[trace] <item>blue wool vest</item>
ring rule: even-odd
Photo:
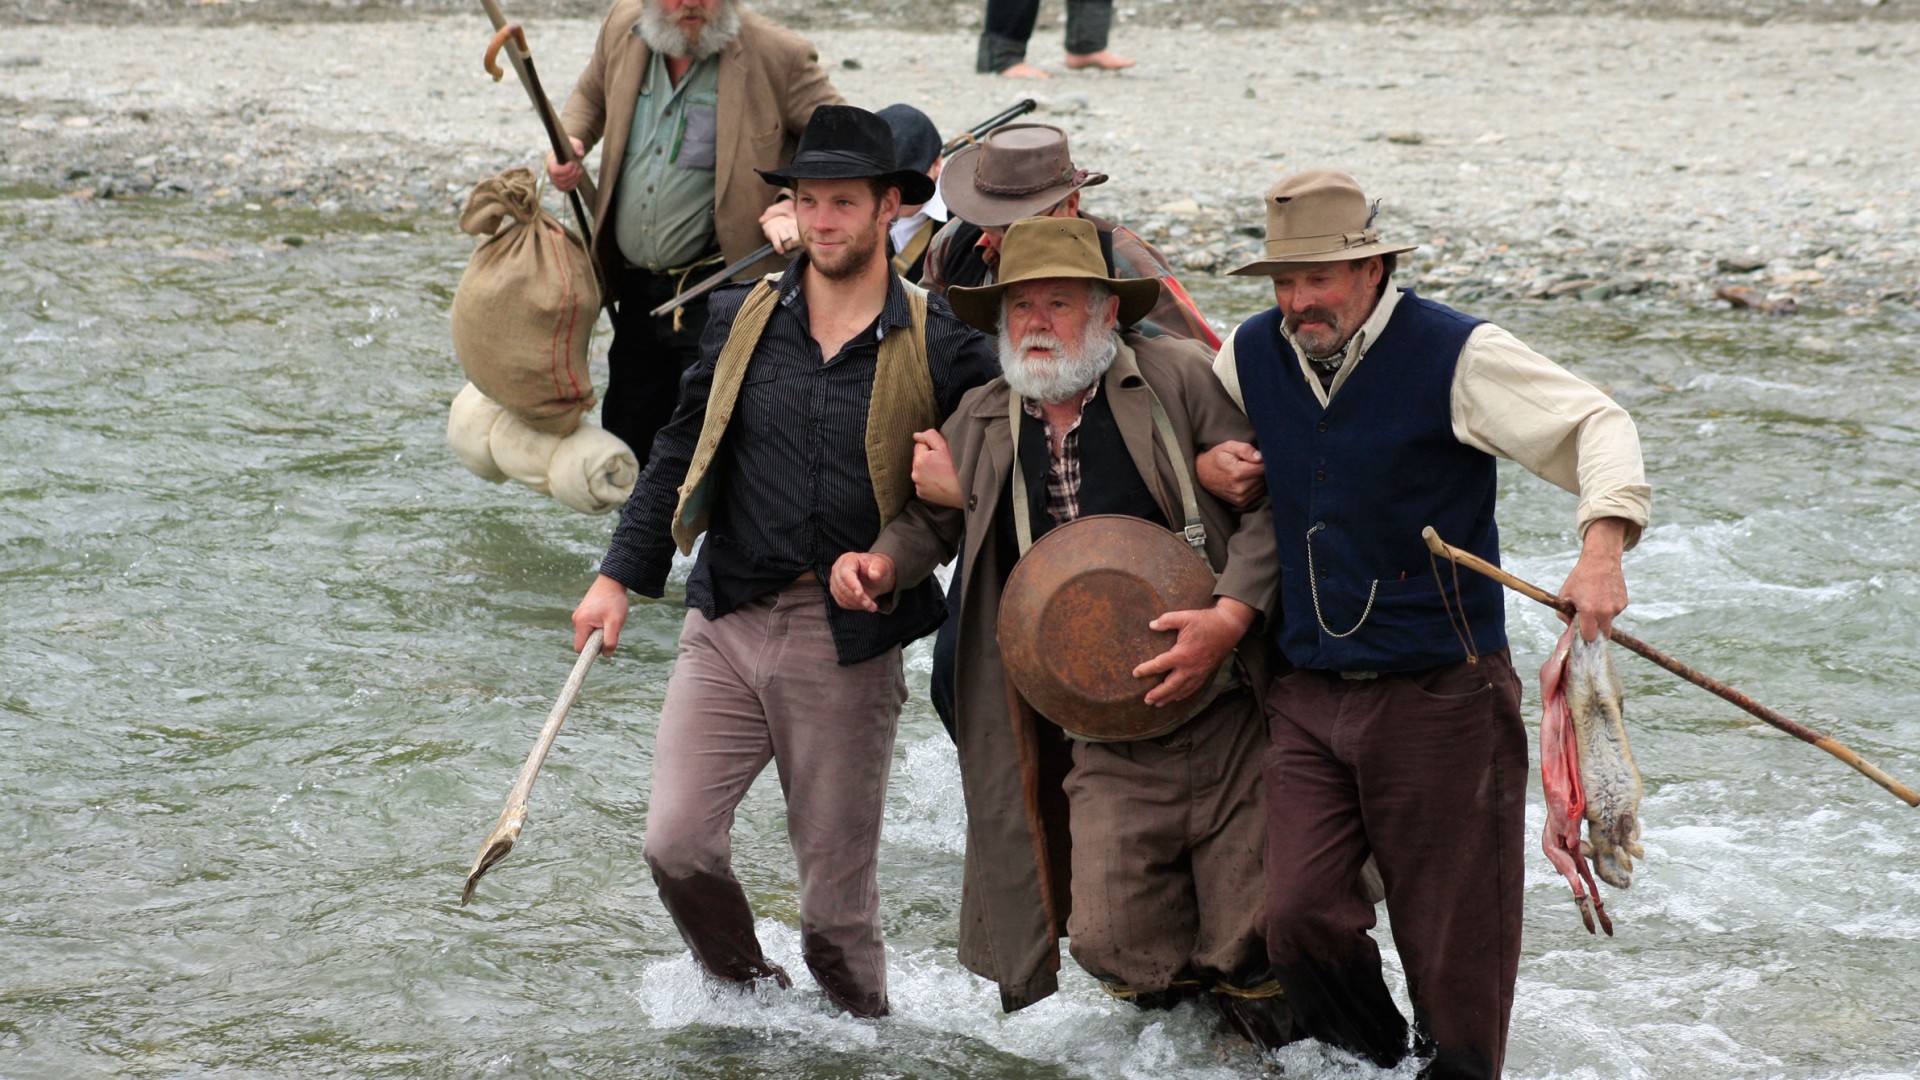
[[[1478,320],[1417,296],[1406,290],[1383,332],[1323,410],[1282,331],[1280,311],[1271,308],[1243,324],[1233,339],[1241,390],[1264,456],[1282,569],[1282,613],[1274,639],[1288,660],[1302,668],[1350,671],[1411,671],[1462,661],[1467,656],[1456,625],[1482,654],[1506,648],[1501,586],[1475,572],[1454,570],[1441,561],[1444,596],[1420,532],[1429,524],[1456,546],[1498,563],[1498,536],[1495,520],[1496,459],[1454,439],[1450,417],[1451,386],[1460,351]]]

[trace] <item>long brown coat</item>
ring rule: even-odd
[[[943,428],[968,502],[965,511],[934,507],[916,499],[880,534],[873,550],[892,557],[901,589],[915,584],[951,555],[964,530],[956,693],[957,739],[968,819],[959,949],[963,965],[1000,985],[1004,1009],[1014,1011],[1054,993],[1068,908],[1066,799],[1058,787],[1069,761],[1063,733],[1044,720],[1034,725],[1011,712],[996,635],[1000,583],[1009,569],[999,564],[996,515],[1008,482],[1012,456],[1006,383],[999,378],[968,393]],[[1208,349],[1194,342],[1169,338],[1147,339],[1129,332],[1102,386],[1134,465],[1170,521],[1182,521],[1175,468],[1154,436],[1147,387],[1160,397],[1191,470],[1194,452],[1227,440],[1253,441],[1252,427],[1211,373]],[[1220,576],[1215,594],[1229,596],[1271,615],[1279,575],[1272,521],[1264,499],[1237,517],[1202,490],[1196,492],[1207,531],[1207,556]],[[1256,686],[1265,686],[1265,650],[1257,628],[1241,646]]]
[[[740,32],[720,53],[716,116],[716,231],[726,262],[734,262],[766,243],[758,219],[779,193],[753,169],[777,169],[790,160],[806,122],[818,105],[844,103],[819,65],[816,50],[806,39],[749,11],[742,11]],[[596,223],[595,256],[602,269],[608,297],[617,296],[617,277],[624,266],[610,218],[639,89],[651,59],[651,50],[635,29],[647,0],[618,0],[600,29],[593,56],[568,99],[562,113],[563,126],[590,149],[604,137],[593,216]],[[744,271],[738,280],[779,269],[786,260],[776,255]]]

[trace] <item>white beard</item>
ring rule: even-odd
[[[1012,342],[1003,322],[999,332],[998,343],[1002,372],[1011,391],[1026,399],[1056,405],[1083,393],[1104,375],[1117,355],[1118,337],[1113,331],[1090,327],[1086,339],[1072,346],[1049,334],[1030,334],[1018,344]],[[1051,360],[1032,361],[1026,357],[1028,347],[1052,347],[1055,355]]]
[[[639,24],[642,37],[653,50],[672,57],[699,60],[718,54],[740,31],[740,18],[738,6],[733,0],[723,0],[703,26],[697,40],[690,42],[676,21],[668,19],[661,9],[659,0],[649,0],[643,7]]]

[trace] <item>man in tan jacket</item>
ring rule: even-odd
[[[672,414],[680,376],[697,359],[708,306],[701,300],[659,319],[647,313],[683,291],[686,285],[770,242],[781,252],[791,251],[799,236],[790,202],[759,179],[754,169],[777,169],[791,158],[800,133],[817,105],[843,101],[822,70],[810,42],[728,0],[618,0],[601,28],[595,51],[564,106],[562,120],[580,155],[603,140],[595,205],[595,250],[614,324],[601,424],[627,442],[644,467],[654,434]],[[571,191],[584,175],[578,164],[562,166],[548,159],[555,187]],[[778,269],[785,259],[770,258],[745,272],[741,279]]]
[[[1141,336],[1129,329],[1160,297],[1156,279],[1110,277],[1093,222],[1031,217],[1008,227],[996,284],[949,293],[957,315],[981,330],[999,330],[1002,377],[968,394],[941,432],[923,432],[918,495],[866,551],[842,555],[832,570],[833,597],[845,608],[876,612],[919,584],[964,541],[958,632],[956,735],[969,823],[959,944],[962,964],[999,984],[1008,1011],[1034,1003],[1057,989],[1058,937],[1069,935],[1074,958],[1116,995],[1147,1007],[1210,994],[1239,1028],[1264,1046],[1287,1041],[1291,1024],[1270,980],[1258,925],[1261,829],[1259,778],[1264,726],[1251,688],[1266,672],[1258,629],[1277,589],[1271,525],[1263,503],[1235,516],[1190,482],[1197,449],[1252,433],[1208,368],[1208,350],[1194,342]],[[1154,627],[1178,632],[1172,648],[1136,669],[1135,677],[1166,676],[1145,697],[1155,706],[1217,693],[1193,718],[1166,734],[1121,742],[1071,741],[1050,719],[1012,710],[996,632],[1005,584],[1025,540],[1087,515],[1120,514],[1177,527],[1190,513],[1204,524],[1205,556],[1218,575],[1212,607],[1160,614]],[[1213,681],[1222,663],[1243,675],[1235,686]]]

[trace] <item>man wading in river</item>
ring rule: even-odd
[[[832,104],[815,111],[789,167],[761,172],[768,182],[793,186],[804,251],[781,276],[717,291],[698,361],[625,508],[595,583],[574,613],[576,650],[600,626],[610,653],[628,614],[627,590],[661,597],[676,541],[684,552],[706,534],[687,586],[685,620],[655,744],[645,854],[663,903],[703,969],[724,981],[789,980],[762,952],[746,897],[731,870],[729,832],[735,808],[770,758],[778,769],[798,871],[803,955],[832,1002],[861,1017],[888,1012],[875,864],[898,713],[905,697],[900,645],[934,630],[946,616],[940,594],[929,584],[907,593],[888,615],[841,611],[826,594],[827,570],[842,551],[866,548],[912,494],[913,433],[939,423],[965,392],[997,373],[992,344],[891,272],[883,237],[902,200],[924,202],[933,189],[924,173],[898,169],[886,122],[864,110]]]
[[[1619,558],[1645,527],[1650,499],[1632,419],[1601,392],[1527,348],[1507,332],[1390,284],[1398,254],[1414,247],[1382,242],[1359,184],[1344,173],[1318,169],[1287,177],[1266,192],[1267,256],[1232,273],[1272,278],[1276,305],[1240,326],[1217,357],[1216,370],[1243,403],[1257,433],[1284,576],[1276,641],[1296,670],[1275,679],[1266,698],[1270,729],[1265,932],[1276,974],[1306,1034],[1391,1067],[1409,1052],[1409,1028],[1381,978],[1372,907],[1350,885],[1368,854],[1376,857],[1413,1008],[1413,1051],[1433,1055],[1423,1077],[1492,1077],[1501,1073],[1521,940],[1523,830],[1528,758],[1499,585],[1477,574],[1436,574],[1420,532],[1430,524],[1453,544],[1496,562],[1495,456],[1507,457],[1580,497],[1576,520],[1583,551],[1559,594],[1577,606],[1583,635],[1605,634],[1628,598]]]
[[[1152,1007],[1210,996],[1234,1025],[1263,1046],[1285,1043],[1291,1030],[1258,931],[1261,830],[1259,764],[1265,741],[1254,687],[1237,675],[1214,680],[1215,668],[1266,673],[1268,650],[1257,633],[1277,588],[1271,529],[1263,501],[1237,516],[1190,482],[1195,447],[1250,438],[1251,428],[1211,373],[1209,350],[1193,341],[1144,337],[1131,329],[1159,298],[1158,281],[1112,277],[1091,221],[1032,217],[1008,227],[999,284],[951,292],[956,311],[974,327],[999,333],[1003,377],[968,396],[943,431],[921,433],[920,492],[868,552],[850,552],[834,565],[835,601],[854,610],[878,611],[898,586],[917,587],[965,541],[959,616],[957,739],[967,806],[968,837],[960,932],[961,962],[999,984],[1004,1009],[1024,1008],[1055,991],[1059,936],[1068,934],[1074,958],[1118,997]],[[1003,616],[1008,577],[1031,539],[1087,516],[1116,514],[1199,529],[1213,571],[1212,606],[1158,616],[1178,639],[1135,671],[1149,704],[1165,706],[1207,694],[1199,713],[1176,728],[1110,742],[1068,741],[1066,714],[1017,723],[1010,709]]]
[[[593,56],[565,104],[562,119],[579,155],[604,137],[593,217],[598,224],[593,255],[601,271],[614,329],[600,424],[626,442],[644,467],[654,435],[672,413],[681,375],[697,358],[709,308],[704,298],[657,319],[647,314],[697,279],[769,242],[787,252],[799,237],[792,206],[750,170],[776,168],[790,158],[798,135],[817,106],[843,100],[828,81],[809,42],[728,0],[618,0],[601,28]],[[549,154],[548,169],[556,187],[566,192],[580,183],[580,165],[560,166]],[[772,258],[751,269],[761,274],[779,267]]]

